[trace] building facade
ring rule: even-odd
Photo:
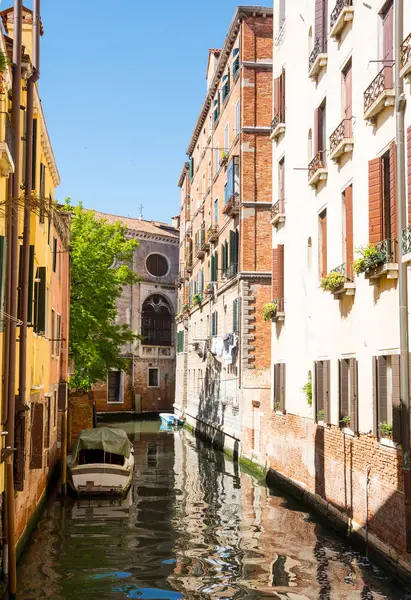
[[[402,467],[399,352],[398,243],[403,239],[408,253],[409,234],[397,231],[396,162],[394,95],[394,43],[402,43],[402,73],[410,69],[411,10],[404,10],[404,40],[394,40],[394,2],[376,0],[365,3],[348,0],[341,2],[284,0],[275,5],[274,28],[274,109],[271,135],[273,143],[273,280],[274,298],[283,298],[283,320],[279,320],[279,305],[272,327],[272,396],[260,407],[264,417],[260,437],[261,464],[293,483],[324,510],[384,552],[398,566],[411,567],[405,549],[405,518]],[[411,170],[411,111],[406,109],[408,194]],[[244,452],[250,458],[254,450],[245,437]],[[409,99],[409,84],[405,83],[405,98]]]
[[[122,295],[118,302],[118,322],[129,325],[131,329],[140,338],[122,350],[128,366],[124,371],[109,371],[106,383],[94,386],[92,396],[97,413],[124,413],[137,414],[172,410],[175,390],[175,320],[177,300],[176,282],[178,273],[178,251],[179,241],[178,218],[173,220],[173,225],[100,213],[95,213],[95,217],[113,223],[120,221],[126,228],[128,237],[137,240],[139,245],[134,251],[132,269],[140,277],[138,282],[124,287]]]
[[[210,50],[206,74],[207,92],[187,150],[188,162],[184,164],[179,181],[181,190],[180,213],[180,243],[179,302],[177,318],[177,341],[176,410],[184,414],[189,424],[205,432],[216,441],[235,453],[239,452],[243,422],[248,437],[253,437],[253,423],[263,396],[270,396],[270,324],[262,321],[261,306],[271,300],[271,234],[270,215],[272,192],[270,127],[272,107],[272,8],[239,7],[230,25],[223,48]]]

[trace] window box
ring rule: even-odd
[[[222,167],[226,165],[228,160],[227,154],[224,151],[222,155],[222,156],[219,162],[220,167]]]
[[[232,195],[223,208],[223,214],[232,218],[236,218],[234,217],[239,214],[240,208],[239,200],[238,196],[234,195]]]
[[[208,228],[207,235],[207,241],[211,243],[216,243],[218,240],[219,230],[218,225],[213,225]]]
[[[397,239],[386,239],[374,245],[371,244],[359,250],[362,256],[354,261],[354,270],[357,274],[364,273],[366,279],[373,281],[377,281],[383,277],[390,279],[398,279],[398,263],[396,262],[397,250]]]
[[[354,144],[354,141],[352,133],[352,119],[344,119],[330,136],[330,158],[337,164],[342,156],[347,153],[352,153]]]
[[[273,303],[277,305],[277,309],[275,314],[272,319],[273,322],[283,322],[285,319],[285,317],[284,298],[278,298],[273,300]]]
[[[276,141],[283,135],[284,135],[286,130],[285,117],[285,110],[286,109],[282,108],[276,112],[272,121],[271,126],[271,131],[270,136],[271,140]]]
[[[313,50],[310,55],[309,60],[309,77],[314,80],[316,80],[321,70],[325,68],[327,64],[328,60],[328,56],[326,46],[326,40],[317,38],[315,42]]]
[[[281,224],[285,222],[286,215],[285,214],[285,203],[284,199],[280,199],[271,207],[271,218],[270,222],[274,227],[278,227]]]
[[[352,0],[337,0],[336,4],[330,16],[330,38],[338,39],[340,35],[348,23],[353,20],[354,12],[354,8],[352,5]]]
[[[308,166],[308,183],[310,187],[316,188],[320,181],[324,181],[327,180],[328,174],[328,169],[325,160],[325,151],[321,150],[314,157]]]
[[[395,92],[393,88],[393,66],[384,66],[365,91],[364,94],[364,118],[374,124],[377,116],[387,107],[394,106],[395,98]]]
[[[411,35],[410,33],[403,42],[401,46],[401,65],[400,76],[405,78],[409,82],[411,79]]]
[[[322,278],[321,285],[322,289],[331,292],[334,296],[335,299],[340,299],[345,296],[354,296],[356,287],[353,277],[351,265],[347,272],[347,265],[345,263],[332,270],[329,274]]]

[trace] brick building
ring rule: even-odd
[[[178,271],[178,245],[179,241],[178,218],[174,220],[173,226],[162,223],[140,219],[116,216],[97,212],[96,217],[111,223],[119,221],[127,228],[127,236],[138,241],[139,245],[134,252],[132,269],[141,278],[137,283],[124,287],[122,295],[118,303],[118,321],[129,325],[133,332],[144,337],[124,348],[123,355],[127,360],[127,367],[125,371],[112,371],[108,373],[107,381],[93,388],[92,397],[95,403],[97,413],[126,413],[135,414],[166,411],[172,409],[175,389],[175,319],[177,298],[176,283]]]
[[[187,150],[188,162],[184,164],[179,181],[181,191],[180,214],[180,260],[177,332],[176,410],[184,413],[189,423],[197,428],[206,430],[213,439],[235,452],[239,452],[242,418],[252,419],[253,406],[258,406],[262,398],[270,395],[270,325],[262,320],[260,307],[271,299],[271,233],[270,216],[272,189],[270,128],[272,107],[272,8],[242,7],[237,9],[228,31],[223,48],[210,50],[206,74],[207,92]]]
[[[409,260],[409,230],[397,232],[396,166],[393,49],[393,1],[343,2],[284,0],[276,4],[274,18],[274,111],[271,136],[273,141],[273,297],[281,299],[272,328],[272,393],[259,408],[261,421],[260,437],[256,438],[251,422],[244,424],[243,454],[287,479],[328,514],[386,554],[399,567],[411,568],[405,549],[405,520],[401,438],[398,271],[400,262],[398,239],[402,236],[405,260]],[[402,73],[410,72],[411,11],[407,8],[404,15],[404,39],[402,46]],[[411,180],[411,112],[408,105],[405,116],[408,138],[408,187]],[[409,101],[409,87],[405,85],[405,95]]]

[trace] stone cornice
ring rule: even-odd
[[[158,241],[162,243],[167,243],[167,244],[179,246],[180,241],[179,237],[173,238],[168,237],[155,234],[141,232],[129,229],[127,229],[127,236],[135,239],[155,241]]]
[[[41,102],[39,95],[37,86],[34,86],[34,99],[35,109],[40,120],[41,124],[40,133],[41,131],[41,144],[42,150],[46,158],[47,162],[53,181],[54,186],[57,187],[60,183],[60,176],[58,171],[54,153],[52,147],[45,120]]]

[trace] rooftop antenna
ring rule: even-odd
[[[139,218],[142,219],[143,219],[143,208],[144,208],[142,204],[140,204],[140,214]],[[1,3],[1,0],[0,1]]]

